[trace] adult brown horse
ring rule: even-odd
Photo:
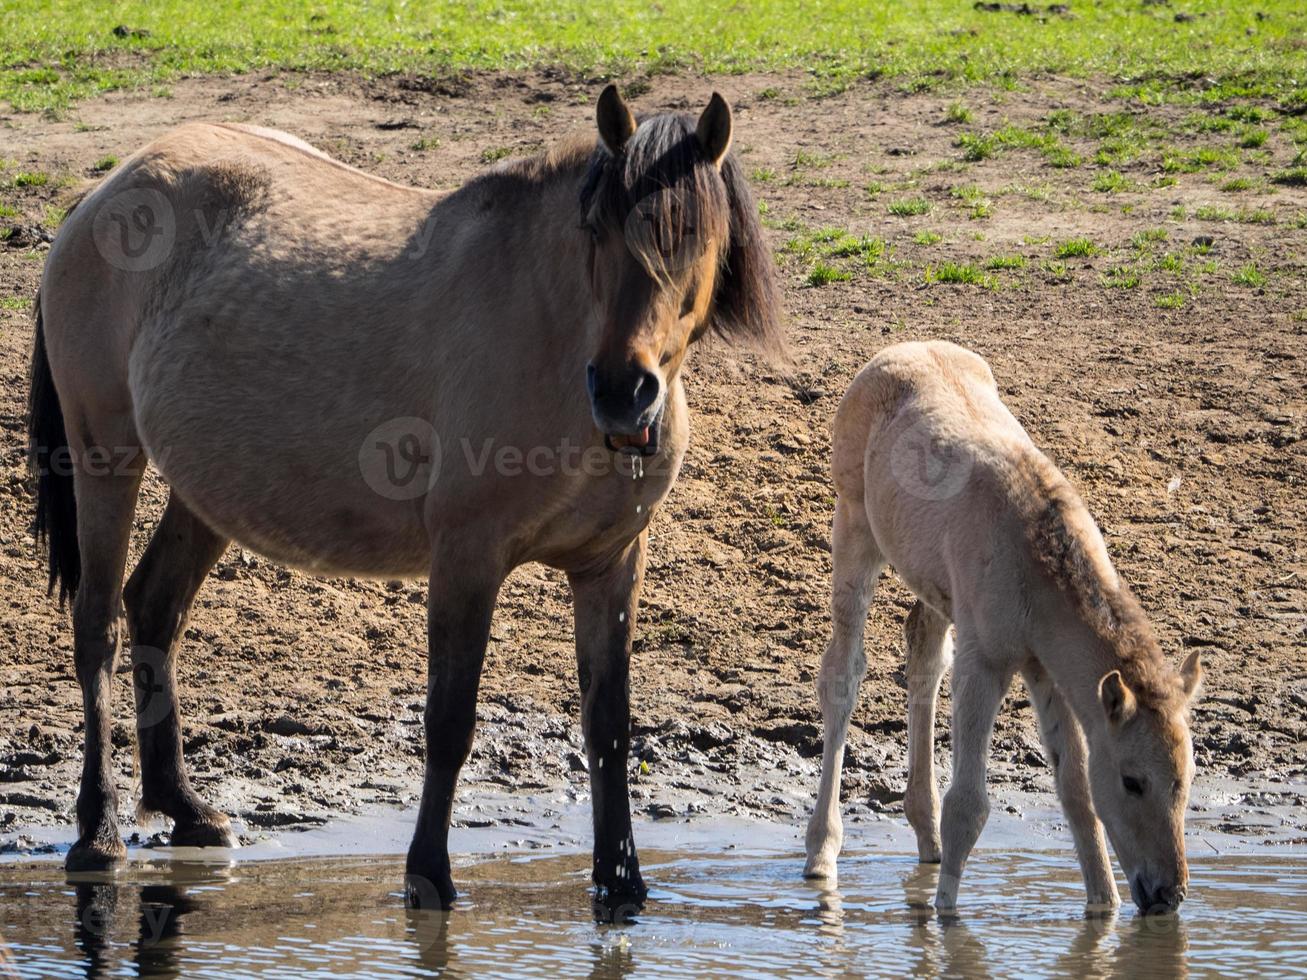
[[[240,125],[186,125],[137,152],[76,206],[51,247],[39,295],[30,410],[31,447],[39,475],[37,532],[48,537],[51,585],[73,595],[75,660],[85,708],[85,755],[69,869],[103,868],[124,857],[110,754],[111,689],[124,600],[134,668],[143,809],[171,817],[175,845],[230,845],[229,820],[193,792],[183,765],[173,648],[198,588],[231,539],[287,565],[327,574],[384,577],[430,575],[426,779],[407,867],[410,903],[448,906],[455,897],[446,842],[456,778],[472,744],[477,689],[498,589],[512,568],[534,560],[565,570],[574,593],[577,658],[593,796],[595,884],[602,909],[640,904],[646,894],[632,840],[627,779],[629,654],[651,515],[674,483],[689,432],[679,370],[689,345],[707,331],[773,353],[783,349],[773,266],[731,145],[732,113],[718,94],[698,119],[673,113],[637,120],[611,85],[597,102],[598,142],[592,136],[493,169],[448,195],[396,185],[343,165],[289,135]],[[147,457],[171,488],[168,506],[139,564],[123,588],[130,528]]]

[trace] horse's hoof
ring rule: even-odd
[[[107,870],[124,861],[127,853],[126,845],[115,833],[111,836],[107,833],[91,838],[81,838],[69,851],[65,861],[65,870],[70,872],[99,871]]]
[[[405,876],[405,906],[411,910],[450,910],[458,894],[449,876],[438,877],[436,881],[421,875],[408,872]]]
[[[605,924],[610,923],[620,923],[629,921],[643,909],[648,890],[640,876],[636,874],[633,878],[606,885],[597,885],[594,900],[593,909],[596,922]]]
[[[237,842],[231,830],[228,818],[220,813],[210,820],[183,824],[175,824],[170,837],[170,844],[175,847],[224,847],[229,848],[237,846]]]

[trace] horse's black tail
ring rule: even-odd
[[[48,591],[52,592],[58,584],[60,604],[75,594],[80,579],[80,560],[72,463],[62,410],[51,372],[46,349],[39,294],[35,302],[35,342],[31,366],[28,413],[29,461],[37,482],[37,494],[34,530],[38,544],[44,541],[48,551]]]

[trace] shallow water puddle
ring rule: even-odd
[[[0,976],[414,976],[487,973],[526,976],[783,975],[1062,976],[1302,976],[1307,959],[1307,855],[1201,859],[1192,865],[1191,897],[1178,916],[1144,918],[1127,909],[1115,917],[1087,918],[1082,914],[1082,890],[1069,855],[978,852],[969,865],[959,917],[942,921],[923,904],[933,895],[934,872],[900,855],[850,856],[843,861],[840,888],[832,892],[802,881],[800,857],[769,854],[719,856],[650,851],[644,858],[652,898],[637,922],[598,927],[588,914],[588,857],[575,855],[489,860],[458,869],[455,878],[464,896],[453,913],[406,913],[398,893],[403,863],[391,859],[343,858],[208,864],[173,861],[135,861],[112,882],[70,884],[58,866],[47,862],[0,866]]]

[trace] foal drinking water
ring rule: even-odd
[[[39,477],[38,532],[49,538],[51,583],[72,594],[76,669],[85,704],[85,755],[69,869],[103,868],[124,857],[111,755],[111,695],[124,601],[134,667],[142,808],[172,818],[174,845],[230,845],[229,820],[196,795],[185,772],[174,669],[175,645],[200,584],[232,539],[285,564],[325,574],[381,577],[430,576],[425,784],[407,867],[410,902],[448,905],[455,897],[446,842],[457,775],[471,747],[480,675],[498,589],[513,567],[536,560],[566,571],[574,594],[578,671],[594,807],[594,877],[602,909],[640,904],[645,894],[631,833],[627,779],[628,663],[651,514],[672,487],[685,449],[689,424],[679,371],[689,345],[707,331],[775,353],[783,348],[772,265],[741,170],[730,152],[732,113],[717,94],[698,118],[667,113],[638,121],[611,85],[599,98],[595,136],[495,168],[448,195],[397,185],[349,168],[285,133],[229,124],[184,126],[138,151],[75,207],[51,248],[39,294],[29,433]],[[170,486],[169,503],[140,563],[123,588],[130,531],[146,457]]]
[[[866,664],[862,635],[874,584],[888,563],[918,598],[905,623],[909,696],[907,817],[916,834],[921,862],[942,862],[935,907],[954,908],[961,872],[987,818],[986,757],[997,711],[1014,674],[1020,672],[1029,690],[1092,905],[1116,906],[1119,900],[1102,833],[1104,824],[1140,910],[1173,909],[1184,899],[1187,882],[1183,821],[1193,769],[1187,710],[1202,677],[1196,653],[1177,672],[1165,662],[1144,613],[1111,564],[1101,535],[1081,499],[999,400],[993,376],[982,358],[951,343],[898,344],[879,353],[857,376],[839,407],[834,425],[833,476],[838,494],[833,532],[833,638],[822,662],[819,690],[826,735],[817,807],[807,830],[807,875],[834,879],[842,837],[838,787],[848,726]],[[940,818],[933,763],[933,723],[940,680],[952,660],[953,775]],[[946,632],[955,624],[958,647],[954,655]]]

